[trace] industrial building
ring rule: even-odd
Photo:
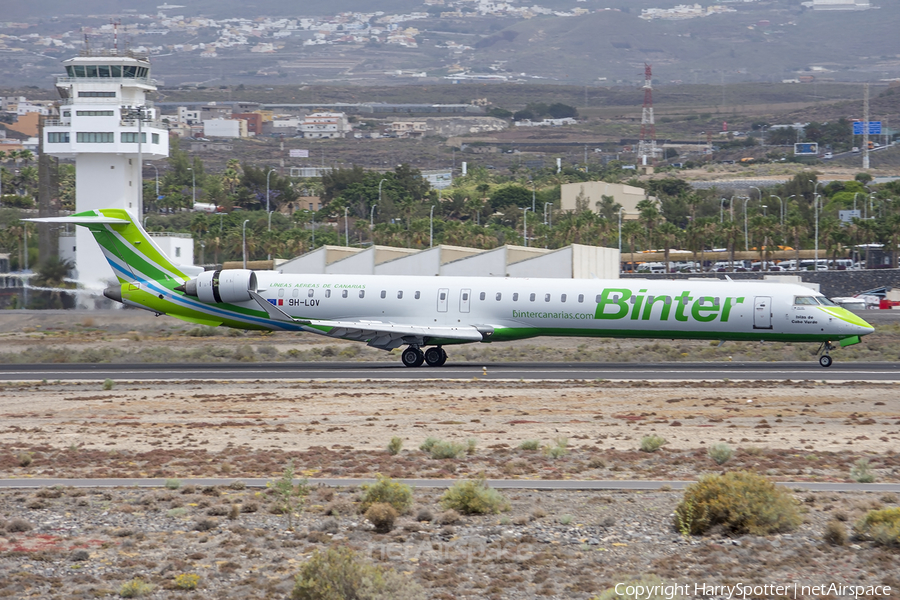
[[[341,274],[494,277],[531,277],[587,279],[594,278],[613,279],[619,276],[619,252],[615,249],[574,244],[555,250],[508,245],[488,250],[445,245],[422,250],[380,246],[363,249],[338,246],[324,246],[279,265],[277,271],[287,274]]]
[[[603,196],[613,197],[614,202],[622,207],[622,220],[632,220],[638,218],[637,204],[646,198],[657,201],[655,197],[648,198],[643,188],[617,183],[608,183],[601,181],[589,181],[591,182],[571,183],[561,185],[561,209],[565,211],[575,211],[583,208],[599,213],[599,207]]]

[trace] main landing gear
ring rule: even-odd
[[[446,352],[439,346],[427,348],[424,352],[416,346],[409,346],[401,355],[401,359],[404,365],[408,367],[419,367],[424,363],[429,366],[436,367],[443,366],[448,358]]]
[[[832,358],[828,353],[836,348],[830,342],[826,342],[822,344],[819,350],[822,354],[819,358],[819,364],[825,368],[829,367],[834,363]]]

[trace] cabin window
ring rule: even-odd
[[[311,287],[308,291],[308,297],[310,297],[310,298],[314,296],[314,289],[312,288]]]
[[[670,305],[672,301],[672,298],[669,296],[665,296],[665,303],[666,305]]]
[[[420,291],[416,291],[414,295],[415,300],[416,299],[420,299]]]
[[[480,300],[483,301],[486,299],[486,294],[485,292],[481,292],[479,298],[480,296]]]
[[[402,299],[403,295],[403,293],[402,291],[398,291],[397,296],[398,299]]]
[[[278,292],[278,296],[279,298],[283,298],[285,294],[285,290],[283,289],[279,289]]]
[[[817,305],[815,298],[811,296],[796,296],[794,303],[796,305]]]
[[[630,302],[631,304],[635,304],[636,300],[636,296],[632,295],[630,298]]]
[[[299,296],[299,289],[294,289],[292,293],[292,296],[296,298],[297,297]]]
[[[462,300],[464,301],[468,301],[469,299],[469,294],[467,293],[463,293],[462,296]]]
[[[719,297],[715,297],[713,300],[713,306],[718,307],[720,306],[720,301]]]
[[[383,299],[387,298],[386,297],[386,291],[384,290],[382,290],[380,296]]]
[[[447,294],[444,292],[440,292],[439,297],[440,300],[442,301],[446,300]]]
[[[561,302],[565,303],[566,301],[567,296],[566,294],[562,294],[561,297]]]
[[[325,292],[325,296],[326,298],[330,298],[331,294],[331,289],[326,289]]]
[[[584,296],[583,294],[579,294],[578,297],[578,301],[579,303],[583,303],[584,301]]]
[[[496,295],[496,301],[500,301],[502,297],[502,294],[499,292],[497,292]],[[514,298],[515,300],[515,296],[514,294]]]
[[[595,300],[595,302],[599,303],[601,298],[601,295],[599,294],[597,294]]]
[[[552,295],[548,293],[546,294],[545,295],[545,302],[550,302],[551,296]]]
[[[360,290],[359,293],[359,297],[360,299],[364,298],[365,294],[365,290]]]
[[[534,302],[536,298],[536,294],[535,293],[531,293],[530,296],[530,301],[533,302]]]
[[[512,299],[514,302],[518,301],[519,294],[517,293],[513,293]],[[499,297],[499,294],[498,295]]]
[[[348,296],[348,289],[347,291],[346,289],[342,291],[342,296],[343,298],[347,298]]]
[[[682,303],[685,307],[686,306],[688,305],[688,301],[689,297],[687,296],[683,296],[681,297]]]

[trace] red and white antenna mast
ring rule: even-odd
[[[652,92],[652,73],[650,64],[645,63],[644,102],[642,112],[642,121],[638,153],[641,159],[643,165],[648,165],[648,156],[651,162],[654,160],[658,151],[656,147],[655,122],[653,113]]]

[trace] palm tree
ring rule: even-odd
[[[656,203],[648,199],[645,199],[638,202],[637,207],[639,214],[639,220],[644,226],[646,237],[646,249],[653,249],[654,231],[662,218]]]
[[[62,260],[57,257],[51,257],[41,265],[36,276],[32,281],[32,286],[51,289],[47,290],[41,290],[33,301],[33,305],[41,305],[40,308],[51,308],[55,309],[72,308],[74,304],[74,296],[63,292],[62,289],[75,287],[75,284],[66,280],[69,273],[74,267],[73,262],[66,260]]]
[[[657,227],[657,238],[663,246],[664,258],[666,272],[669,272],[669,258],[671,248],[677,245],[681,237],[682,230],[672,223],[668,222],[664,222]]]
[[[735,253],[738,239],[743,235],[742,227],[739,222],[733,219],[730,219],[719,226],[719,230],[722,237],[725,241],[730,254],[730,269],[734,271]]]
[[[785,222],[785,232],[792,240],[795,252],[795,260],[796,270],[800,270],[800,250],[801,246],[800,239],[808,230],[808,223],[795,208],[789,214]]]

